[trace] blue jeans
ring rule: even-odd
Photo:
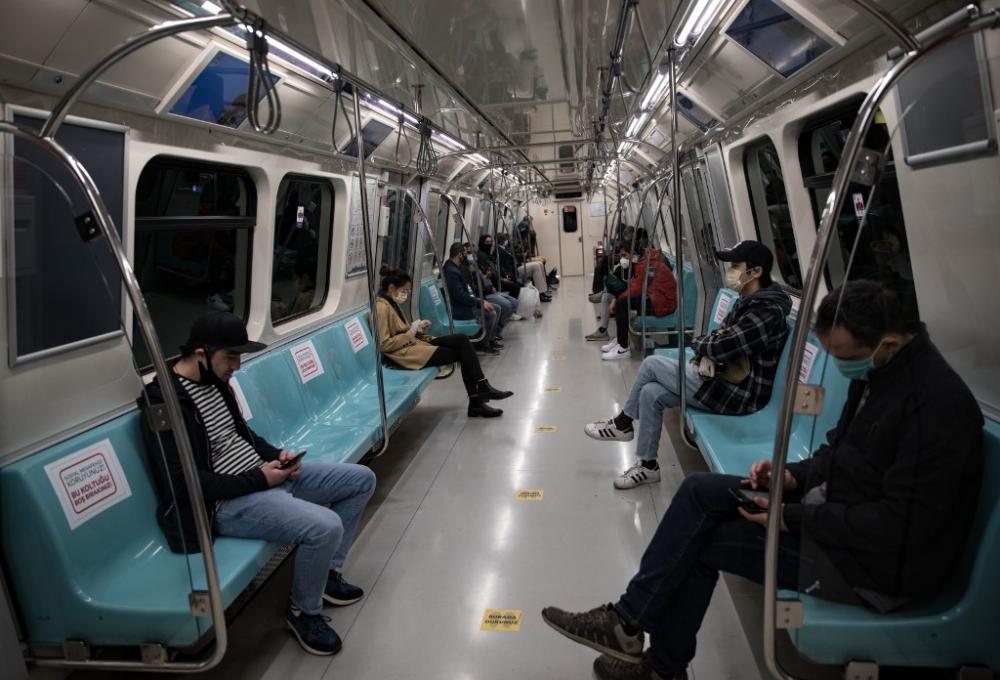
[[[497,318],[495,335],[499,335],[507,324],[515,309],[509,298],[500,293],[494,293],[486,296],[486,300],[492,304],[497,308]]]
[[[219,535],[266,540],[273,543],[297,545],[291,597],[292,604],[307,614],[318,614],[322,609],[322,597],[330,569],[342,567],[363,512],[375,488],[375,475],[368,467],[352,464],[303,463],[299,477],[267,490],[224,501],[216,515],[216,528]]]
[[[637,436],[637,457],[642,460],[649,460],[657,458],[662,425],[662,417],[664,409],[679,407],[680,399],[677,393],[678,361],[674,358],[654,354],[643,361],[623,409],[625,415],[641,423]],[[703,405],[695,399],[695,395],[702,385],[703,381],[695,366],[685,363],[686,400],[689,405],[699,409],[706,409]]]
[[[710,602],[720,571],[735,574],[762,584],[764,576],[765,529],[743,519],[727,489],[740,487],[740,477],[710,473],[695,473],[686,478],[674,497],[641,560],[639,570],[616,605],[616,609],[629,623],[650,633],[650,646],[646,653],[648,661],[658,673],[667,677],[684,670],[695,656],[696,636]],[[782,533],[779,543],[778,581],[779,588],[797,590],[800,559],[798,535]]]

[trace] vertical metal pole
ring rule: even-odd
[[[683,437],[686,429],[686,368],[687,362],[685,350],[684,271],[682,238],[680,190],[679,154],[677,145],[678,118],[675,55],[675,48],[671,46],[668,50],[668,63],[670,72],[671,144],[672,169],[671,214],[674,223],[677,303],[676,311],[677,317],[678,377],[677,393],[680,401],[680,425]]]
[[[369,308],[372,328],[375,339],[375,365],[383,440],[382,445],[375,457],[381,456],[387,450],[389,442],[389,433],[381,350],[377,329],[376,283],[372,253],[372,248],[364,148],[361,122],[360,97],[356,84],[353,88],[353,101],[357,155],[357,162],[360,190],[360,195],[369,299]]]

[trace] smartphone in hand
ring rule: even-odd
[[[280,464],[280,469],[284,470],[293,467],[300,462],[302,458],[306,455],[306,451],[301,451],[292,458],[288,459]]]
[[[750,514],[759,514],[767,512],[767,510],[758,505],[753,499],[761,494],[756,494],[749,491],[730,488],[729,493],[734,499],[740,507]]]

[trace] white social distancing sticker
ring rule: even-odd
[[[303,385],[324,373],[324,369],[312,340],[308,340],[291,348],[291,352]]]
[[[807,342],[804,349],[803,361],[800,369],[799,378],[799,383],[808,383],[811,372],[817,356],[819,348],[813,342]]]
[[[229,382],[232,389],[240,411],[245,421],[250,421],[253,417],[251,409],[243,391],[236,377],[231,377]]]
[[[731,305],[733,298],[728,295],[723,295],[720,299],[714,319],[715,324],[721,324],[725,318]]]
[[[109,439],[105,439],[99,442],[51,463],[44,468],[72,531],[76,528],[109,508],[131,496],[131,491],[117,455]]]
[[[368,345],[369,341],[359,318],[355,317],[345,324],[345,331],[347,332],[353,351],[356,353]]]

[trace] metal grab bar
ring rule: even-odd
[[[373,260],[365,161],[365,154],[359,151],[364,149],[361,121],[360,98],[356,89],[353,96],[356,142],[358,151],[357,158],[357,165],[359,178],[361,210],[369,300],[369,310],[373,335],[376,340],[374,344],[376,377],[383,437],[381,448],[371,458],[377,458],[384,454],[388,447],[390,437],[386,404],[381,345],[377,338],[378,321],[375,290],[376,286]]]
[[[648,288],[648,269],[650,262],[649,246],[645,252],[646,266],[644,273],[642,296],[640,303],[640,309],[643,317],[642,322],[642,351],[645,352],[645,337],[646,333],[645,320],[646,295]],[[641,219],[645,201],[649,191],[659,182],[669,175],[661,175],[652,180],[643,190],[639,202],[639,218]],[[626,279],[628,286],[626,298],[626,308],[630,319],[631,312],[631,282],[634,267],[629,267]],[[634,256],[640,220],[637,220],[631,243],[631,251]],[[651,246],[653,233],[655,232],[655,223],[654,221],[654,232],[646,230]],[[618,338],[619,347],[622,339]]]
[[[485,306],[481,303],[484,302],[481,280],[476,276],[476,281],[480,300],[479,311],[481,327],[481,332],[469,340],[473,342],[478,342],[486,339]],[[458,207],[456,202],[446,193],[443,190],[440,194],[441,198],[450,206],[454,208],[457,216],[461,234],[471,243],[471,235],[467,229],[465,224],[464,217]],[[447,281],[445,277],[445,286],[447,289]]]
[[[863,143],[881,103],[902,76],[923,58],[955,37],[971,32],[1000,26],[1000,13],[995,12],[980,19],[975,19],[958,26],[951,34],[938,36],[934,42],[921,46],[907,33],[903,44],[914,46],[879,79],[862,104],[846,142],[822,216],[803,290],[800,308],[804,314],[810,314],[815,306],[819,286],[832,242],[835,225],[849,187],[852,173]],[[798,680],[783,670],[777,660],[776,639],[777,599],[777,567],[781,512],[768,512],[765,557],[763,640],[765,663],[769,671],[780,680]],[[783,479],[789,443],[799,371],[802,365],[811,324],[802,319],[796,326],[775,434],[775,444],[771,462],[771,479]],[[783,484],[771,484],[769,502],[770,508],[780,508],[783,498]],[[891,36],[895,36],[901,29],[890,20],[882,23]],[[853,5],[868,6],[863,0],[848,0]]]
[[[214,668],[222,659],[227,649],[227,629],[212,541],[212,534],[204,502],[197,470],[170,370],[167,364],[148,308],[145,303],[139,284],[110,215],[96,186],[85,167],[52,138],[38,135],[33,131],[15,124],[0,121],[0,131],[25,140],[39,147],[64,165],[82,189],[101,234],[106,240],[137,318],[140,331],[148,349],[156,376],[162,388],[166,413],[176,442],[186,489],[191,502],[199,546],[204,564],[209,603],[216,644],[210,658],[197,662],[168,662],[155,666],[141,662],[100,660],[70,661],[62,659],[28,658],[35,665],[62,668],[89,668],[109,670],[133,670],[192,673]]]
[[[432,271],[435,266],[437,270],[435,285],[437,285],[436,281],[443,278],[443,266],[439,262],[436,252],[434,235],[426,214],[419,202],[414,192],[408,188],[403,188],[404,193],[410,197],[414,205],[417,209],[419,221],[424,225],[428,242],[431,246],[432,256]],[[444,290],[444,298],[448,315],[449,333],[455,334],[453,315],[449,291],[447,289],[447,284],[445,281]]]

